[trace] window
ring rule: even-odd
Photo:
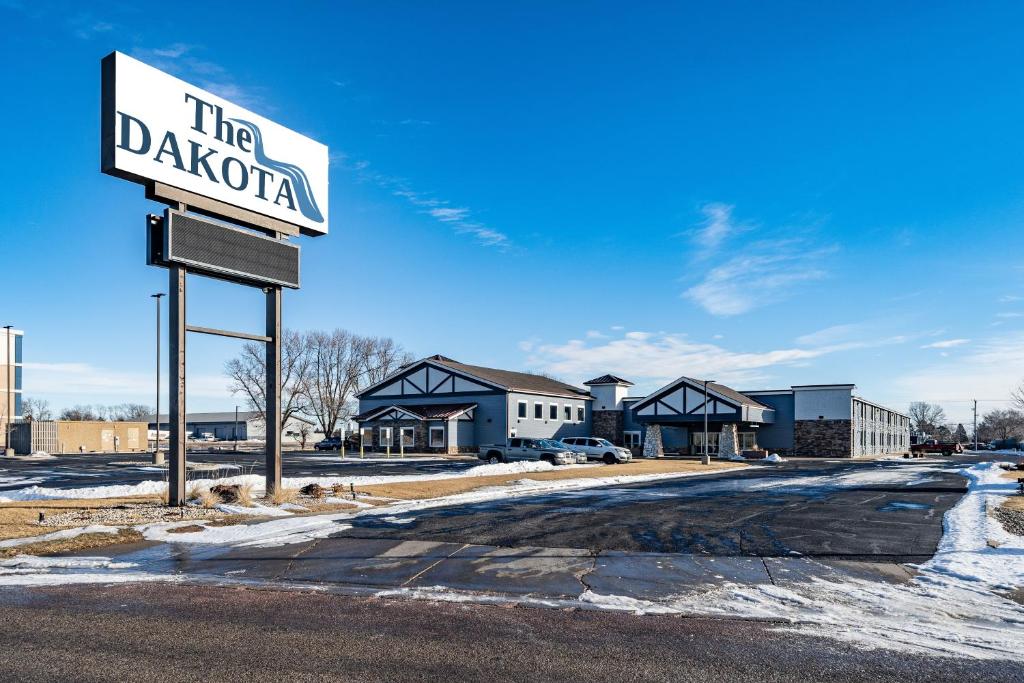
[[[518,448],[522,446],[522,439],[518,438],[514,438],[509,441],[509,446],[511,447]]]
[[[578,445],[577,443],[577,439],[572,437],[563,439],[561,441],[567,445]]]
[[[757,448],[756,439],[756,432],[739,432],[738,434],[740,450],[751,450]]]
[[[641,445],[641,431],[624,431],[624,443],[627,448],[638,447]]]
[[[719,441],[720,433],[716,432],[708,432],[708,453],[717,453],[719,449]],[[693,448],[695,453],[703,453],[703,432],[692,433],[691,437]]]
[[[581,406],[577,408],[577,422],[585,422],[585,407]]]
[[[537,402],[534,405],[534,419],[541,420],[543,419],[543,403]]]
[[[412,427],[401,427],[400,434],[401,442],[402,446],[407,448],[415,445],[415,429]]]
[[[360,430],[361,436],[361,444],[364,446],[372,446],[373,440],[373,433],[372,428],[364,428]]]
[[[429,434],[429,442],[431,447],[443,447],[445,439],[444,436],[444,427],[430,427]]]
[[[558,404],[549,404],[549,419],[553,421],[558,421]]]
[[[379,427],[379,444],[381,447],[390,446],[392,445],[392,428],[388,427]]]
[[[572,407],[569,405],[563,405],[564,422],[572,422]]]
[[[527,418],[527,401],[521,399],[518,403],[518,418]]]

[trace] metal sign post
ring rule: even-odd
[[[282,461],[282,287],[300,288],[300,249],[285,236],[328,234],[328,147],[189,83],[184,82],[117,51],[102,59],[101,171],[146,186],[146,197],[171,206],[162,216],[147,216],[147,264],[169,269],[169,366],[170,374],[168,503],[176,507],[186,503],[186,333],[201,333],[265,343],[266,493],[280,491]],[[200,275],[262,289],[266,298],[265,334],[261,335],[188,325],[186,313],[186,274]],[[187,171],[182,156],[182,148],[192,152]],[[160,422],[158,409],[157,422],[158,448]],[[229,223],[207,220],[206,215]]]

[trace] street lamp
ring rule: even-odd
[[[160,465],[164,463],[164,458],[160,448],[160,399],[161,395],[160,378],[161,348],[160,340],[161,338],[161,320],[160,299],[166,294],[161,292],[150,295],[155,300],[156,308],[156,413],[155,417],[156,431],[156,436],[153,463]]]
[[[708,449],[708,411],[707,407],[708,399],[708,384],[714,381],[705,379],[703,382],[704,395],[703,412],[703,448],[702,465],[710,465],[710,457]]]
[[[5,440],[5,456],[12,456],[13,452],[11,448],[10,439],[11,425],[13,408],[12,407],[12,383],[13,385],[12,373],[14,362],[11,349],[11,333],[12,325],[4,325],[6,335],[7,349],[6,362],[7,360],[6,402],[4,410]]]

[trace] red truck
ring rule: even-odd
[[[929,439],[920,444],[911,444],[911,454],[917,456],[922,456],[926,454],[940,454],[946,456],[963,453],[963,446],[958,442],[941,442],[935,439]]]

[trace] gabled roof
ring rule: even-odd
[[[387,405],[372,409],[351,418],[358,422],[366,421],[380,414],[393,410],[398,410],[425,420],[433,420],[448,419],[466,412],[476,407],[476,403],[462,403],[458,404],[401,405]]]
[[[741,393],[724,385],[709,381],[708,386],[709,394],[713,394],[720,398],[742,405],[746,405],[771,410],[775,410],[751,397]],[[686,383],[702,389],[704,380],[683,376],[663,387],[647,395],[641,402],[637,404],[636,409],[647,403],[672,392],[681,384]]]
[[[590,386],[595,385],[606,385],[613,384],[627,386],[635,386],[632,382],[611,374],[606,374],[594,379],[584,382],[584,385]]]
[[[420,365],[427,363],[454,371],[489,384],[499,389],[549,395],[553,395],[584,399],[591,399],[589,392],[579,388],[545,376],[535,374],[497,369],[460,363],[442,355],[434,355],[407,365],[378,383],[357,393],[357,398],[366,394],[376,387],[388,383],[398,376],[409,372]]]

